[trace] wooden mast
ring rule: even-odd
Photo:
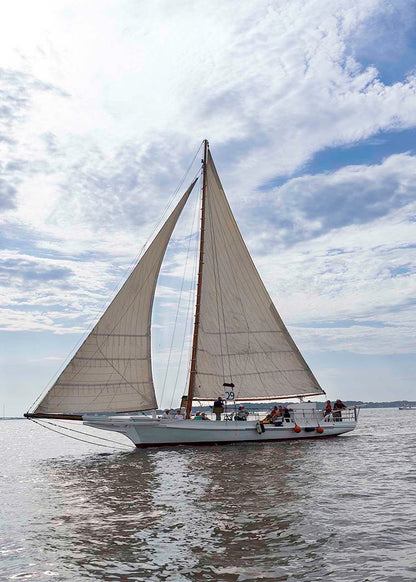
[[[191,361],[189,385],[187,399],[186,414],[186,418],[189,419],[191,414],[196,375],[196,360],[198,340],[200,313],[201,288],[203,265],[204,243],[205,221],[206,192],[207,184],[207,162],[209,145],[208,140],[204,139],[203,173],[202,202],[201,211],[201,229],[200,242],[199,263],[199,267],[197,283],[196,306],[195,311],[193,342]]]

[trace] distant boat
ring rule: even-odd
[[[305,397],[325,394],[294,342],[278,313],[259,275],[241,235],[227,200],[213,161],[208,143],[205,139],[202,171],[201,224],[193,344],[190,366],[188,392],[182,403],[186,407],[185,418],[159,418],[156,414],[157,404],[152,375],[151,346],[151,317],[157,280],[164,255],[177,221],[199,177],[192,183],[118,293],[72,359],[46,394],[25,414],[27,418],[82,420],[85,425],[124,434],[138,447],[161,445],[275,441],[286,439],[319,438],[339,435],[353,430],[357,425],[358,408],[347,408],[324,417],[313,402],[303,402]],[[272,423],[264,423],[255,418],[240,422],[235,414],[224,415],[224,419],[200,423],[191,418],[193,401],[215,401],[220,393],[233,406],[240,401],[268,401],[298,397],[302,401],[292,405],[285,416]],[[154,411],[151,415],[133,415],[139,411]]]
[[[406,405],[406,406],[399,407],[399,410],[415,410],[416,412],[416,407],[410,405]]]

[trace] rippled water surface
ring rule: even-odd
[[[28,421],[0,421],[1,465],[0,580],[10,580],[201,581],[205,580],[234,581],[265,580],[416,581],[416,469],[414,464],[416,445],[416,411],[362,410],[359,427],[354,433],[333,439],[212,447],[186,447],[123,451],[102,449],[56,435]]]

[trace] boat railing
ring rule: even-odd
[[[282,422],[283,424],[287,422],[292,422],[299,425],[318,424],[325,422],[358,421],[359,407],[347,407],[343,409],[334,411],[324,416],[324,411],[320,409],[303,409],[289,410],[290,416],[285,418],[281,416],[276,418],[274,422]],[[249,411],[248,421],[257,421],[264,420],[268,413],[263,411]],[[237,411],[229,410],[221,414],[221,420],[226,421],[231,421],[235,420],[235,415]],[[206,415],[210,420],[215,420],[215,414],[207,412]]]
[[[357,421],[359,413],[359,407],[347,407],[343,409],[334,410],[330,413],[324,416],[323,419],[324,422],[328,422],[351,421]]]
[[[221,414],[221,421],[234,421],[236,416],[237,412],[236,410],[228,410]],[[257,421],[262,420],[266,417],[266,413],[260,413],[256,411],[248,411],[249,414],[247,418],[248,421],[252,421],[256,420]],[[206,415],[210,420],[216,420],[216,415],[211,412],[207,412]]]

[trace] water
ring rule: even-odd
[[[1,457],[0,580],[127,581],[252,581],[256,580],[337,581],[414,581],[416,577],[415,539],[416,523],[416,471],[414,461],[416,445],[416,412],[385,409],[362,411],[357,431],[334,439],[212,447],[186,447],[125,451],[101,449],[53,434],[27,421],[0,421]]]

